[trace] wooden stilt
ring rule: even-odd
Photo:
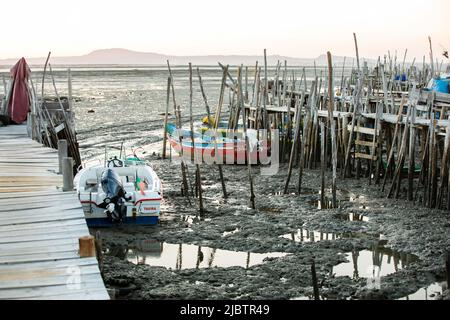
[[[167,128],[169,108],[170,96],[171,77],[168,77],[167,84],[167,91],[166,106],[164,122],[163,135],[163,145],[162,158],[165,159],[166,159],[166,155],[167,135]]]

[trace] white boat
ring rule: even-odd
[[[75,176],[74,183],[83,208],[88,226],[93,227],[109,226],[122,223],[127,224],[152,225],[158,224],[162,197],[162,186],[160,180],[152,168],[145,162],[136,157],[121,160],[116,157],[107,161],[106,165],[98,165],[83,169]]]

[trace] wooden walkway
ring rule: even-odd
[[[110,299],[102,280],[96,258],[80,258],[78,252],[78,238],[89,234],[82,209],[75,192],[62,192],[62,175],[57,175],[58,167],[58,155],[56,150],[44,147],[28,138],[26,125],[0,127],[0,299],[56,299],[60,300],[89,299]]]

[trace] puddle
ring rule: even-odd
[[[428,286],[429,287],[419,289],[418,291],[405,297],[398,299],[399,300],[435,300],[437,297],[442,295],[443,291],[443,287],[445,283],[434,283]]]
[[[342,236],[332,233],[327,233],[315,231],[311,231],[302,229],[300,229],[296,231],[298,232],[294,232],[280,236],[280,238],[283,238],[297,242],[318,242],[328,240],[336,240],[341,238]]]
[[[370,220],[370,218],[361,214],[357,213],[342,213],[344,214],[340,214],[336,215],[337,218],[342,220],[354,222],[369,222]]]
[[[188,244],[174,244],[159,242],[155,240],[144,240],[128,246],[117,246],[109,248],[105,254],[115,256],[123,260],[127,260],[134,264],[143,265],[158,266],[176,270],[206,268],[219,267],[223,268],[239,266],[245,268],[264,263],[265,259],[270,258],[286,257],[287,253],[274,252],[261,254],[261,253],[240,252],[204,247]]]
[[[348,239],[365,238],[370,239],[377,240],[381,242],[387,242],[383,235],[373,235],[362,233],[350,233],[352,232],[344,233],[329,233],[317,231],[312,231],[304,229],[299,229],[295,232],[293,232],[283,235],[279,238],[283,238],[297,242],[305,243],[306,242],[310,242],[331,241],[341,239]]]
[[[342,263],[332,268],[332,272],[336,277],[347,276],[353,279],[357,280],[361,278],[374,278],[386,276],[405,268],[412,263],[419,260],[418,257],[410,254],[400,253],[384,247],[377,247],[372,250],[366,250],[350,252],[346,253],[346,258],[350,262]]]
[[[194,223],[194,222],[198,222],[198,217],[193,215],[181,215],[181,221],[185,222],[190,225]]]
[[[308,203],[319,210],[321,210],[336,209],[333,207],[332,200],[333,199],[326,197],[324,198],[324,202],[322,205],[322,202],[320,200],[320,194],[319,196],[319,200],[312,200],[308,201]],[[336,208],[338,208],[342,205],[341,204],[345,202],[345,200],[336,199]]]
[[[315,296],[302,296],[298,297],[291,298],[288,300],[299,301],[306,301],[315,300],[314,297]],[[323,297],[324,296],[319,295],[319,299],[322,300],[328,300]]]
[[[240,229],[238,228],[234,229],[236,230],[230,231],[226,231],[222,233],[222,237],[224,237],[240,232]]]
[[[191,224],[202,222],[200,221],[209,222],[212,220],[210,218],[206,218],[206,219],[200,216],[196,215],[181,215],[181,221],[183,222],[185,222],[189,225],[193,225]]]

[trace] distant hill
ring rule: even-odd
[[[217,65],[218,62],[231,65],[253,65],[257,60],[261,66],[263,62],[263,56],[241,55],[213,55],[191,56],[178,56],[147,52],[140,52],[119,48],[107,49],[96,50],[88,54],[79,56],[55,57],[51,57],[51,63],[54,65],[164,65],[168,59],[172,65],[184,65],[190,62],[195,65]],[[282,61],[286,60],[289,66],[312,66],[315,61],[318,66],[324,66],[327,64],[326,55],[321,55],[315,59],[311,58],[298,58],[275,55],[270,55],[267,57],[268,65],[276,65],[277,61]],[[46,57],[40,57],[38,58],[26,58],[29,65],[44,65]],[[12,58],[10,59],[0,59],[0,65],[12,65],[20,58]],[[338,65],[343,63],[344,58],[337,56],[333,58],[333,63]],[[353,58],[347,58],[346,63],[349,67],[352,63]],[[376,61],[369,60],[370,64]]]

